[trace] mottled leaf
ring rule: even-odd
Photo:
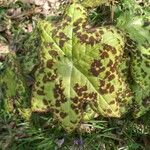
[[[132,96],[130,89],[126,83],[126,78],[123,77],[123,74],[119,66],[123,60],[125,41],[124,37],[119,30],[111,26],[101,27],[91,27],[87,21],[87,12],[82,6],[74,2],[68,9],[64,15],[63,19],[57,24],[51,24],[45,21],[40,21],[37,27],[40,35],[40,42],[41,44],[39,52],[39,66],[35,73],[35,83],[32,94],[32,110],[38,112],[50,111],[54,114],[54,118],[60,122],[60,123],[66,131],[70,132],[77,127],[83,118],[83,115],[86,110],[87,104],[96,112],[106,117],[120,117],[128,103],[131,100]]]
[[[3,66],[0,71],[0,89],[2,92],[0,103],[1,103],[0,107],[6,111],[7,112],[13,112],[16,110],[17,110],[25,117],[22,113],[23,111],[29,107],[29,100],[27,87],[25,83],[25,81],[21,73],[20,65],[19,64],[15,54],[13,52],[7,51],[8,52],[1,51],[0,54],[0,62],[2,65]]]

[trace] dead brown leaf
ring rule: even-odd
[[[47,1],[48,0],[20,0],[25,3],[34,4],[38,6],[44,5]]]
[[[0,53],[8,53],[9,51],[9,46],[3,43],[0,43]]]
[[[8,9],[7,14],[9,16],[12,18],[16,18],[18,16],[22,14],[22,12],[21,8],[14,9],[10,8],[12,9]]]

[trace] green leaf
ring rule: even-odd
[[[17,110],[21,112],[24,109],[28,108],[29,105],[28,100],[29,100],[27,87],[25,83],[25,81],[21,73],[20,65],[19,64],[15,54],[14,53],[9,51],[7,53],[5,49],[5,52],[1,51],[0,56],[2,58],[1,63],[3,66],[2,70],[0,72],[0,90],[3,91],[1,97],[2,99],[0,108],[3,109],[7,112],[11,112]]]
[[[143,6],[143,7],[139,5],[134,1],[130,0],[125,1],[123,0],[123,5],[122,12],[117,20],[117,26],[128,34],[126,44],[126,48],[128,52],[129,52],[131,57],[130,65],[131,79],[132,77],[131,87],[134,94],[134,102],[133,109],[135,109],[134,114],[135,117],[139,117],[149,110],[150,106],[150,89],[149,91],[150,83],[150,68],[149,70],[150,64],[150,31],[149,33],[150,28],[149,24],[150,18],[150,14],[149,10],[147,6]],[[147,1],[143,4],[146,5]]]
[[[144,26],[144,20],[142,16],[135,16],[131,14],[128,12],[127,12],[123,14],[118,18],[118,24],[116,25],[130,35],[130,38],[137,42],[139,44],[149,43],[150,45],[150,37],[149,30],[145,27]]]
[[[132,89],[135,94],[135,113],[134,112],[135,117],[139,117],[149,110],[150,108],[150,73],[150,47],[148,48],[143,47],[145,46],[139,46],[137,50],[137,51],[132,54],[131,63],[131,74],[133,79],[132,88]]]
[[[35,83],[32,94],[32,111],[39,112],[44,112],[51,111],[53,114],[55,119],[59,121],[62,126],[66,131],[70,132],[76,128],[83,119],[83,115],[86,110],[86,106],[89,104],[94,111],[106,117],[120,117],[123,112],[128,105],[128,103],[132,98],[131,92],[119,67],[121,61],[122,61],[124,53],[123,49],[124,45],[124,37],[119,30],[111,26],[94,28],[90,26],[87,21],[87,13],[83,7],[77,3],[72,3],[69,7],[62,20],[56,24],[51,24],[45,21],[40,21],[37,28],[39,32],[41,45],[39,52],[39,66],[35,73]]]
[[[140,45],[145,44],[150,44],[150,34],[149,32],[150,28],[149,26],[145,26],[145,23],[150,21],[150,13],[149,9],[146,8],[148,7],[143,7],[137,4],[137,2],[130,0],[123,0],[122,4],[123,6],[122,10],[120,11],[120,15],[117,19],[117,26],[125,32],[129,34],[130,38],[135,41]]]

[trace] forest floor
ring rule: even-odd
[[[0,114],[0,150],[54,150],[108,150],[150,150],[150,121],[149,112],[140,118],[138,119],[133,119],[129,112],[126,116],[121,119],[115,119],[101,118],[101,120],[94,120],[84,124],[85,127],[90,126],[93,128],[87,132],[75,132],[71,134],[68,134],[55,128],[47,127],[46,125],[42,126],[31,125],[15,116],[9,114],[5,114],[1,109]],[[23,0],[19,1],[11,0],[0,0],[0,41],[4,43],[3,48],[10,49],[16,52],[20,50],[26,36],[34,30],[37,20],[41,19],[45,19],[50,20],[61,15],[63,11],[65,6],[69,2],[66,0]],[[92,16],[94,24],[96,23],[98,16],[96,12],[91,14],[97,17]],[[38,120],[39,124],[45,120],[45,116],[43,116]],[[49,119],[49,126],[51,123],[51,119]],[[109,20],[111,16],[105,19]],[[0,49],[3,47],[0,43]],[[101,21],[105,20],[101,17]],[[107,21],[106,23],[111,24]]]

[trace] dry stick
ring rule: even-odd
[[[24,12],[21,14],[9,16],[10,19],[16,19],[26,16],[30,16],[34,14],[42,14],[42,9],[38,7],[33,10],[30,10],[26,12]]]

